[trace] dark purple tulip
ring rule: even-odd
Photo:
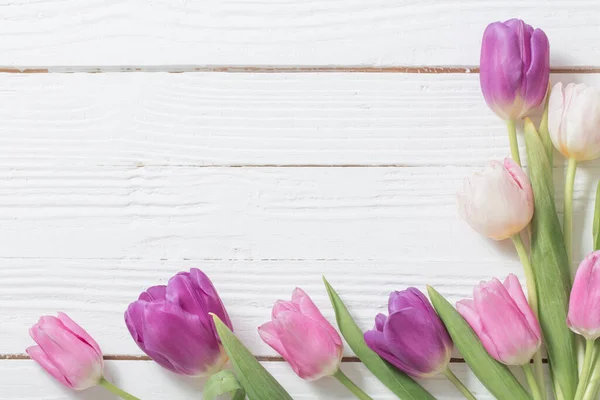
[[[368,346],[381,357],[399,369],[412,376],[419,378],[430,377],[446,370],[451,357],[453,344],[445,327],[426,297],[417,288],[409,288],[403,291],[391,292],[388,305],[389,317],[379,313],[375,319],[375,328],[365,333],[364,338]]]
[[[149,288],[139,296],[138,300],[130,304],[125,314],[125,321],[130,333],[139,347],[158,364],[176,373],[192,376],[207,376],[220,370],[228,360],[216,333],[210,313],[214,313],[231,329],[231,322],[218,294],[209,278],[198,269],[192,269],[188,272],[181,272],[170,279],[167,285],[155,286]]]
[[[495,22],[488,25],[483,36],[480,61],[480,84],[486,102],[491,109],[504,120],[513,120],[526,117],[543,102],[548,88],[550,67],[550,59],[549,42],[545,33],[540,29],[535,29],[518,19],[511,19],[504,22]]]

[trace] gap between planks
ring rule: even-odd
[[[460,74],[479,73],[479,67],[474,65],[468,66],[387,66],[383,67],[371,66],[308,66],[304,67],[284,66],[229,66],[225,65],[189,66],[168,66],[101,66],[97,67],[85,66],[54,66],[50,67],[28,66],[0,66],[0,73],[27,74],[62,73],[84,73],[145,72],[189,73],[198,72],[254,73],[392,73],[415,74]],[[575,66],[573,67],[557,67],[551,68],[551,73],[600,73],[600,67],[592,66]]]
[[[109,354],[103,356],[104,360],[111,361],[151,361],[151,358],[147,356],[123,355],[113,355]],[[0,356],[0,360],[32,360],[27,354],[4,354]],[[281,356],[256,356],[256,359],[261,362],[286,362]],[[353,363],[360,362],[359,358],[354,356],[342,357],[342,362],[346,362]],[[460,358],[451,358],[451,363],[465,363],[464,359]],[[548,360],[544,360],[545,364]]]

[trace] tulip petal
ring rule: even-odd
[[[300,310],[299,306],[295,303],[290,301],[278,300],[277,300],[272,310],[272,319],[276,319],[279,315],[279,314],[292,311],[293,312],[300,312]]]
[[[600,251],[595,251],[587,256],[581,263],[577,271],[569,302],[569,309],[567,322],[570,328],[575,332],[582,335],[588,339],[597,339],[600,335]]]
[[[536,29],[530,37],[530,59],[525,63],[526,69],[524,73],[525,77],[521,91],[521,96],[525,99],[526,108],[520,117],[524,117],[528,109],[538,107],[542,102],[545,97],[548,87],[549,80],[550,56],[549,42],[545,33],[541,29]]]
[[[498,360],[500,356],[494,343],[484,329],[480,318],[476,311],[474,301],[469,299],[465,299],[458,302],[457,301],[456,308],[459,313],[467,322],[479,338],[486,350],[494,359]]]
[[[386,321],[387,320],[387,316],[381,313],[378,313],[375,319],[375,329],[378,331],[382,332]]]
[[[96,351],[99,356],[102,356],[102,352],[99,346],[95,340],[82,328],[69,317],[64,313],[58,311],[58,318],[67,329],[71,331],[74,335],[78,336],[80,340],[84,341],[86,343]]]
[[[26,353],[35,361],[43,367],[49,374],[66,387],[73,388],[72,384],[62,373],[54,364],[52,360],[48,356],[39,346],[33,346],[26,349]]]
[[[308,317],[296,312],[285,312],[279,314],[277,319],[273,321],[275,328],[288,356],[287,360],[298,375],[302,378],[308,380],[314,380],[331,375],[337,371],[342,355],[342,348],[332,339],[330,330],[325,328]]]
[[[230,318],[222,301],[212,282],[205,273],[195,267],[190,270],[190,277],[196,286],[205,293],[204,299],[208,312],[217,315],[233,332],[233,327]]]
[[[258,328],[259,335],[264,342],[271,347],[283,357],[287,360],[289,357],[286,350],[278,336],[277,330],[275,325],[271,320]]]
[[[168,360],[176,372],[192,376],[201,376],[219,369],[225,361],[218,341],[215,336],[210,322],[199,316],[185,312],[179,306],[166,302],[164,303],[144,303],[144,330],[143,334],[146,351],[149,355],[157,354]]]
[[[292,303],[297,305],[299,312],[321,325],[324,329],[328,330],[332,339],[337,346],[341,346],[342,344],[341,338],[333,326],[325,318],[309,296],[300,288],[296,288],[292,293]]]
[[[196,287],[191,280],[188,273],[179,273],[169,280],[166,290],[166,297],[167,301],[176,305],[177,305],[187,312],[196,315],[208,315],[207,305],[205,303],[205,294]]]
[[[516,304],[519,309],[528,322],[529,326],[540,339],[541,337],[541,329],[538,321],[528,303],[518,278],[513,274],[509,274],[503,284],[510,296]]]
[[[145,291],[140,294],[139,299],[140,300],[148,301],[149,302],[157,300],[164,300],[166,296],[166,285],[159,285],[150,287]]]

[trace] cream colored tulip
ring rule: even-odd
[[[600,89],[586,85],[570,83],[565,87],[559,82],[554,87],[549,98],[548,111],[548,126],[551,139],[555,147],[567,158],[571,158],[577,161],[582,161],[594,159],[600,156]]]
[[[534,209],[533,192],[529,179],[520,167],[511,159],[506,158],[504,162],[492,161],[480,172],[465,180],[462,189],[457,194],[457,205],[460,216],[474,229],[480,233],[495,240],[502,240],[517,234],[527,226],[532,218]]]

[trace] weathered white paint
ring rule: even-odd
[[[54,0],[46,1],[24,0],[1,0],[0,5],[0,64],[22,66],[85,66],[130,65],[134,67],[176,65],[376,65],[478,65],[482,34],[487,24],[493,21],[519,17],[546,31],[552,43],[552,60],[554,65],[596,65],[599,6],[596,0],[565,1],[561,0],[487,1],[429,0],[422,1],[390,0],[259,1],[239,0],[205,1],[165,0],[148,1],[144,0]]]

